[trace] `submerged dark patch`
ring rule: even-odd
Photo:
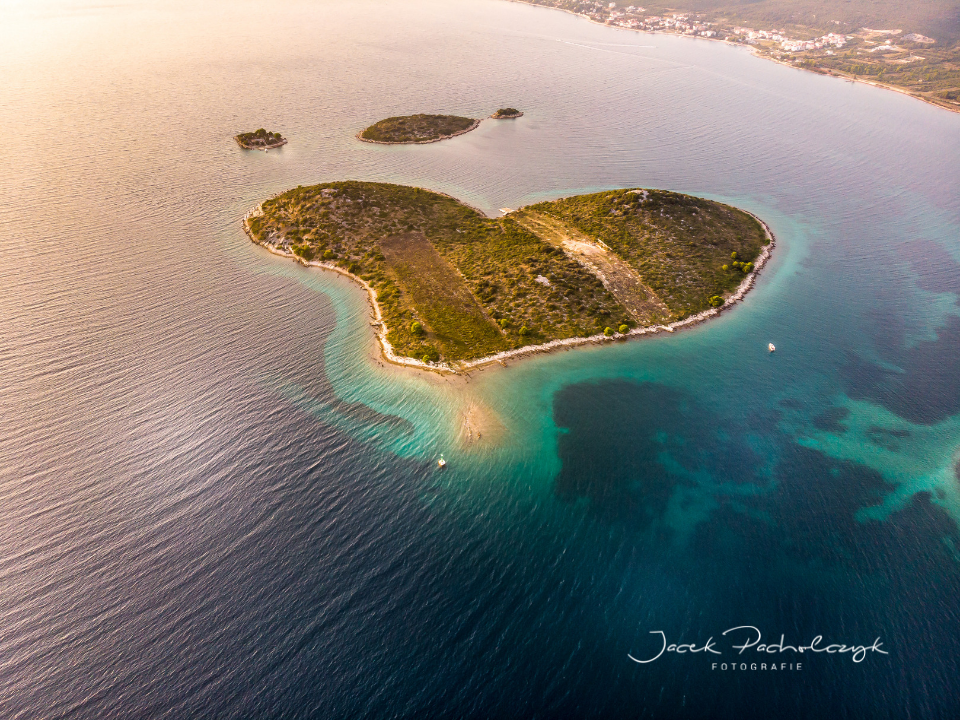
[[[960,318],[952,315],[944,327],[939,329],[935,340],[921,342],[910,348],[888,344],[882,350],[884,360],[902,369],[902,372],[892,371],[852,354],[840,368],[840,376],[847,395],[854,399],[866,399],[876,403],[905,419],[918,424],[935,424],[960,411]]]
[[[939,293],[952,293],[958,296],[958,302],[960,302],[960,266],[946,250],[934,241],[919,239],[904,244],[900,251],[901,256],[909,262],[912,268],[917,274],[917,283],[922,289]]]
[[[849,408],[837,407],[833,407],[826,410],[813,418],[812,422],[815,427],[820,430],[838,434],[846,432],[847,428],[841,423],[850,413]]]
[[[804,557],[837,562],[849,562],[859,551],[863,526],[855,517],[862,508],[880,505],[886,495],[895,489],[878,471],[858,463],[833,459],[817,450],[796,445],[786,447],[776,470],[777,491],[759,502],[779,519],[780,532],[788,539],[794,553]]]
[[[791,444],[783,448],[783,455],[775,470],[776,492],[759,494],[745,500],[728,496],[716,498],[721,504],[708,521],[698,525],[691,547],[692,554],[708,565],[727,562],[736,556],[738,572],[751,579],[783,566],[785,559],[818,573],[829,567],[853,569],[859,577],[878,583],[884,594],[901,598],[926,596],[943,600],[944,596],[933,577],[960,590],[960,568],[956,553],[960,545],[960,528],[929,492],[919,492],[883,520],[857,519],[861,509],[879,506],[895,488],[879,472],[861,463],[832,459],[818,450]],[[956,469],[960,482],[960,463]]]
[[[607,519],[627,520],[643,528],[662,516],[676,488],[697,486],[699,477],[707,476],[714,482],[732,483],[761,482],[757,475],[760,458],[742,439],[743,434],[694,401],[689,395],[673,388],[653,383],[634,383],[622,380],[579,384],[563,388],[554,399],[554,417],[558,426],[568,431],[560,436],[558,451],[563,466],[555,481],[555,495],[566,501],[587,500],[592,511]]]
[[[904,430],[892,430],[873,425],[867,431],[867,435],[873,444],[895,452],[900,450],[900,440],[911,436],[911,432]]]
[[[333,398],[329,405],[344,417],[366,426],[379,427],[392,430],[396,435],[410,436],[415,432],[415,427],[411,421],[399,416],[381,413],[361,403],[352,403]]]

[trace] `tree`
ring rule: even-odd
[[[621,324],[618,329],[619,334],[624,334],[628,332],[629,331],[629,327],[625,324]]]
[[[413,321],[410,327],[411,333],[415,335],[420,335],[424,333],[423,327],[421,323],[417,321]]]
[[[614,334],[612,328],[608,326],[604,328],[603,334],[608,337],[612,336]]]

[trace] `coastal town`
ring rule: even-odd
[[[613,2],[592,2],[576,0],[520,0],[531,4],[560,9],[606,25],[644,32],[666,33],[722,41],[751,47],[757,55],[806,70],[888,87],[951,110],[960,111],[960,45],[946,46],[934,38],[900,28],[880,29],[853,27],[839,21],[827,21],[836,30],[800,26],[750,27],[718,14],[669,11]]]
[[[664,32],[739,42],[752,45],[767,41],[776,44],[785,52],[797,52],[843,46],[854,37],[832,32],[819,37],[805,40],[790,38],[786,29],[755,29],[738,25],[730,26],[707,21],[703,14],[670,13],[665,15],[647,14],[647,8],[633,5],[619,7],[617,3],[581,2],[575,4],[573,8],[568,8],[565,3],[555,3],[547,1],[534,3],[567,9],[598,22],[625,28],[653,32]],[[936,42],[927,37],[920,42]]]

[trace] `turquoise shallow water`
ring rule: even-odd
[[[7,717],[465,717],[738,716],[954,717],[960,652],[960,307],[960,117],[901,96],[781,67],[722,44],[617,31],[546,10],[502,2],[291,2],[194,5],[160,2],[14,4],[0,32],[0,64],[7,79],[0,119],[20,140],[0,149],[0,388],[0,715]],[[250,245],[239,218],[267,195],[301,184],[346,178],[408,183],[445,191],[487,212],[572,193],[632,185],[666,188],[727,201],[764,217],[779,238],[775,255],[742,305],[712,322],[673,335],[541,356],[475,375],[460,387],[382,368],[372,358],[365,296],[343,278],[301,268]],[[801,671],[713,671],[708,655],[667,656],[642,667],[626,657],[656,650],[648,631],[699,644],[737,625],[757,625],[766,637],[869,644],[879,636],[890,655],[805,655]],[[357,143],[352,135],[376,118],[416,111],[482,116],[505,104],[521,107],[526,116],[435,145],[393,148]],[[497,441],[463,448],[457,437],[461,412],[472,403],[488,409],[501,425]],[[260,126],[283,131],[291,143],[276,153],[242,153],[230,136]]]

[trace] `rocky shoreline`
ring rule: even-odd
[[[266,151],[270,149],[274,149],[282,146],[288,143],[288,140],[284,138],[279,141],[268,145],[256,146],[248,145],[242,142],[238,137],[233,138],[241,148],[247,150],[261,150]]]
[[[375,289],[361,278],[346,270],[331,263],[316,261],[308,261],[276,245],[258,241],[250,230],[248,223],[249,219],[263,214],[262,203],[243,217],[242,227],[251,241],[272,253],[295,261],[307,267],[315,267],[333,271],[352,279],[367,291],[373,311],[372,324],[385,361],[398,366],[413,368],[441,374],[459,374],[497,364],[507,366],[505,361],[590,344],[596,345],[666,332],[672,333],[679,329],[695,326],[710,319],[733,307],[754,287],[757,277],[771,256],[777,240],[769,227],[762,219],[746,211],[760,223],[768,240],[754,262],[753,269],[721,306],[708,309],[687,318],[665,325],[659,325],[633,329],[626,333],[615,333],[610,336],[602,334],[585,337],[567,338],[501,352],[474,360],[460,362],[455,364],[441,363],[429,363],[396,354],[387,337],[388,330],[382,316]]]

